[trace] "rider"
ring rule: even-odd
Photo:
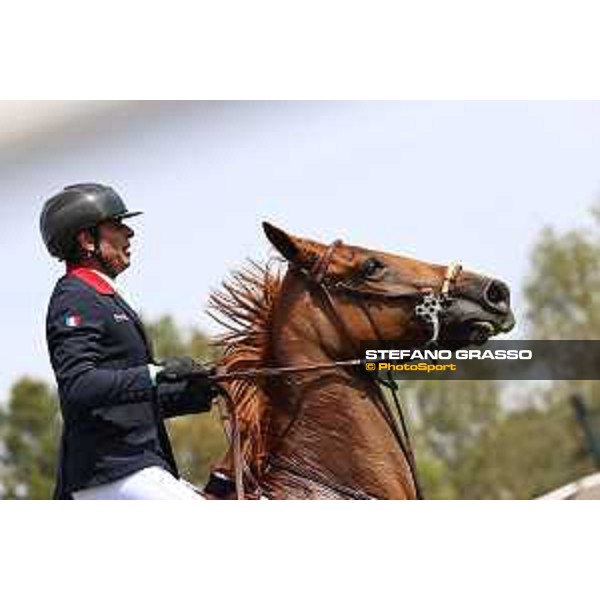
[[[62,499],[200,499],[192,487],[180,479],[163,418],[208,411],[219,389],[209,382],[208,373],[188,357],[175,357],[156,365],[149,340],[139,317],[114,280],[130,265],[130,239],[135,234],[125,220],[142,213],[129,212],[120,196],[110,187],[94,183],[70,185],[46,201],[39,221],[43,238],[50,255],[66,262],[66,274],[57,282],[49,304],[46,328],[48,348],[58,387],[63,424],[58,472],[54,498]]]

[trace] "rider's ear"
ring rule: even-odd
[[[94,239],[92,235],[89,230],[82,230],[77,234],[76,239],[79,247],[86,252],[94,252]]]
[[[267,222],[263,222],[262,225],[266,236],[271,243],[286,259],[292,262],[297,261],[300,259],[301,252],[298,244],[293,237],[288,234],[284,231]]]

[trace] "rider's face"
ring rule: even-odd
[[[109,264],[114,275],[119,274],[129,267],[130,263],[130,238],[134,236],[134,231],[128,226],[120,220],[110,220],[99,225],[100,250],[105,261]]]

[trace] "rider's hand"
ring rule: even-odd
[[[183,393],[187,398],[194,401],[197,405],[201,412],[208,411],[212,408],[212,400],[222,392],[221,388],[216,384],[210,381],[207,377],[210,373],[209,370],[204,377],[194,378],[189,380]]]
[[[156,374],[156,383],[173,383],[189,381],[193,378],[200,380],[208,375],[208,371],[201,365],[197,363],[189,356],[178,356],[167,358],[159,363],[160,369]]]
[[[213,399],[217,396],[223,393],[223,389],[216,383],[210,380],[216,373],[216,368],[213,367],[209,368],[199,364],[199,369],[194,377],[188,381],[184,394],[190,399],[193,399],[201,412],[211,411]]]

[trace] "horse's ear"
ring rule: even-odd
[[[291,235],[267,222],[263,222],[262,225],[266,236],[271,243],[286,259],[293,262],[298,260],[300,256],[300,248]]]

